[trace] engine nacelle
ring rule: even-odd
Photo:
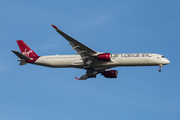
[[[107,78],[117,78],[118,74],[118,71],[116,70],[110,70],[103,72],[102,75]]]
[[[98,54],[97,58],[99,59],[97,60],[106,61],[111,61],[111,54],[109,53],[101,53],[103,54]]]

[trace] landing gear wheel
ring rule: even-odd
[[[160,64],[159,67],[158,71],[161,72],[161,67],[164,65]]]
[[[87,66],[84,66],[84,69],[87,69]]]
[[[89,70],[87,69],[92,69],[93,67],[89,65],[85,66],[84,65],[84,69]]]

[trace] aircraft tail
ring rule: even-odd
[[[21,51],[21,53],[27,57],[31,58],[35,57],[39,57],[38,56],[26,43],[22,40],[17,40],[17,43]]]

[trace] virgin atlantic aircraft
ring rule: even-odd
[[[21,40],[17,40],[17,43],[21,51],[21,53],[17,51],[13,50],[11,51],[20,58],[17,60],[20,61],[20,65],[24,65],[28,63],[49,67],[60,68],[66,68],[70,67],[84,69],[86,70],[86,73],[79,78],[75,77],[78,80],[85,80],[89,78],[96,78],[96,75],[100,73],[105,77],[108,78],[117,78],[118,74],[118,70],[111,70],[110,68],[122,66],[159,66],[159,72],[161,71],[161,67],[170,63],[170,61],[162,55],[158,54],[148,53],[139,53],[119,54],[103,53],[97,52],[81,43],[63,32],[60,30],[54,25],[52,25],[55,30],[67,40],[72,47],[73,50],[74,48],[77,52],[77,55],[57,55],[43,56],[39,56]]]

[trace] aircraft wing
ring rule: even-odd
[[[85,72],[87,73],[83,75],[79,78],[75,77],[75,79],[80,80],[86,80],[86,79],[95,77],[96,79],[96,75],[100,73],[102,73],[107,69],[102,69],[104,68],[100,69],[95,69],[97,70],[93,69],[89,69]]]
[[[71,42],[69,44],[73,47],[71,48],[76,50],[78,54],[80,54],[81,58],[85,64],[86,63],[87,63],[89,59],[93,59],[93,57],[91,57],[97,55],[97,52],[86,46],[73,38],[66,34],[60,30],[54,25],[52,25],[54,29],[68,41]]]
[[[80,80],[85,80],[89,78],[90,77],[86,74],[84,75],[83,75],[79,78],[75,77],[75,79]]]

